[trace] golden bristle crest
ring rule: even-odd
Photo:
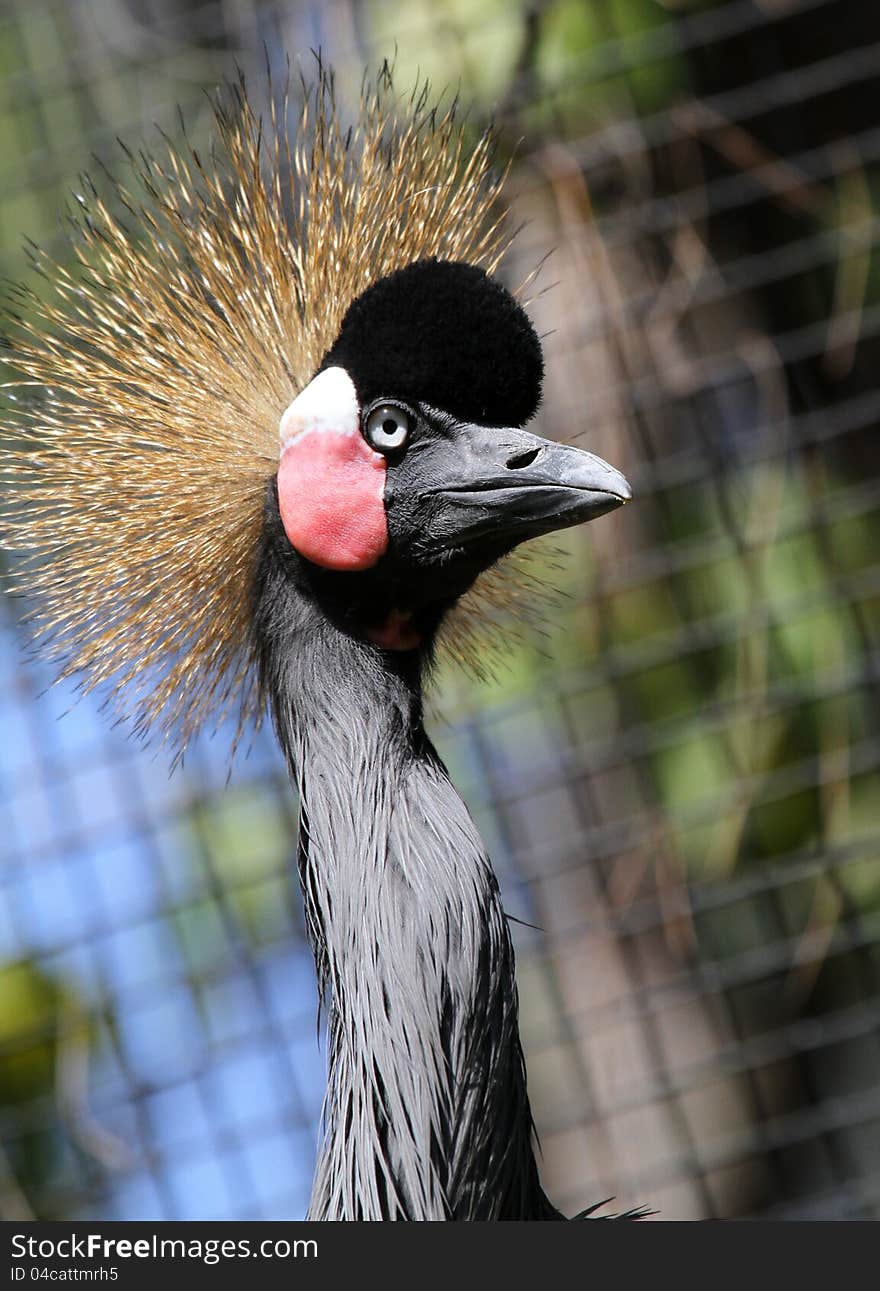
[[[313,376],[349,305],[373,280],[428,255],[468,261],[493,272],[507,246],[497,206],[502,179],[492,170],[492,139],[486,132],[472,145],[453,105],[430,110],[425,86],[404,99],[396,97],[387,67],[362,90],[359,118],[350,130],[341,122],[331,73],[319,65],[291,143],[286,90],[263,120],[250,103],[243,79],[223,90],[215,107],[216,139],[210,154],[164,138],[153,155],[126,153],[131,183],[109,180],[106,199],[90,183],[74,217],[68,263],[34,251],[41,289],[22,288],[20,317],[14,328],[9,413],[4,419],[5,542],[15,552],[14,587],[34,597],[30,617],[39,649],[86,688],[104,687],[114,708],[144,734],[157,729],[181,750],[197,729],[238,709],[242,726],[263,714],[250,627],[250,594],[268,480],[276,470],[279,415]]]

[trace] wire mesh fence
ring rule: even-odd
[[[547,1191],[569,1213],[604,1197],[656,1207],[663,1216],[877,1217],[880,1212],[880,739],[877,734],[880,459],[878,205],[880,10],[859,0],[550,0],[544,3],[272,3],[261,0],[20,0],[0,12],[0,269],[22,276],[22,234],[51,245],[80,170],[115,162],[115,135],[136,144],[158,123],[173,133],[179,104],[194,139],[208,135],[207,89],[240,66],[251,76],[318,45],[355,92],[363,66],[395,48],[400,84],[420,70],[495,120],[512,169],[513,218],[524,223],[505,271],[513,286],[550,252],[529,307],[544,337],[549,381],[540,418],[544,432],[587,445],[625,469],[637,501],[609,522],[545,550],[539,569],[563,594],[545,613],[545,636],[514,632],[507,664],[487,686],[444,669],[436,693],[438,743],[487,840],[516,929],[524,1042]],[[296,805],[270,734],[261,732],[228,779],[225,739],[199,742],[178,772],[104,721],[97,700],[54,687],[38,662],[24,664],[17,603],[7,600],[0,639],[0,1209],[5,1217],[298,1218],[306,1207],[324,1077],[313,976],[295,882]]]

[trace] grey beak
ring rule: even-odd
[[[439,546],[464,546],[484,538],[509,546],[541,534],[576,525],[612,511],[632,498],[629,484],[621,473],[599,457],[578,448],[546,440],[523,430],[461,425],[444,456],[443,484],[428,489],[443,505],[431,528],[443,530]]]

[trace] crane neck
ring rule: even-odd
[[[332,1219],[481,1219],[558,1217],[540,1188],[532,1145],[532,1128],[518,1028],[513,949],[495,877],[476,829],[423,727],[419,660],[414,651],[388,656],[339,628],[295,594],[286,580],[268,578],[257,615],[263,678],[282,747],[301,800],[300,867],[308,924],[328,1017],[328,1084],[310,1217]]]

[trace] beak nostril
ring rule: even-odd
[[[537,447],[523,452],[511,457],[506,464],[507,469],[512,470],[522,469],[532,465],[542,451],[542,446]]]

